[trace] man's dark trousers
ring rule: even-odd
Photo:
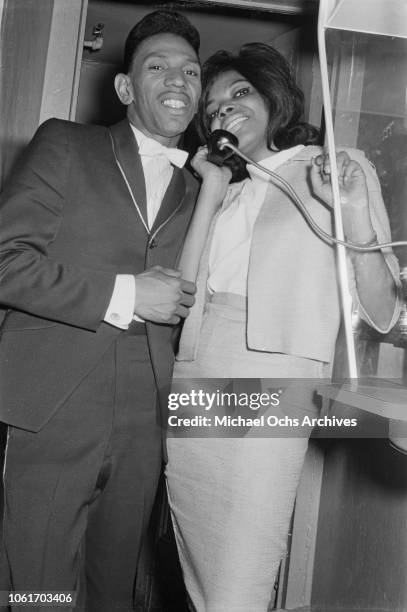
[[[161,431],[156,409],[156,388],[145,334],[138,334],[141,325],[133,324],[127,332],[123,332],[61,409],[39,433],[33,433],[10,427],[5,474],[6,493],[5,544],[12,571],[12,590],[72,591],[77,589],[84,550],[87,557],[86,565],[88,610],[97,611],[130,610],[141,538],[149,518],[159,476],[161,461]]]

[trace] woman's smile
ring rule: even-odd
[[[231,117],[227,117],[227,119],[222,122],[222,129],[235,133],[238,131],[241,126],[242,122],[247,121],[248,117],[244,115],[239,114]]]

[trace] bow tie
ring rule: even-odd
[[[140,155],[148,157],[165,156],[170,163],[180,168],[183,167],[188,157],[188,152],[175,148],[165,147],[158,142],[150,138],[144,138],[140,144],[139,149]]]

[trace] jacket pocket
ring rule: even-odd
[[[17,311],[11,310],[7,312],[1,327],[1,333],[29,330],[33,330],[49,328],[56,326],[56,322]]]

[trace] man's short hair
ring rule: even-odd
[[[170,33],[182,37],[188,42],[198,55],[200,44],[200,36],[198,30],[191,24],[189,20],[178,12],[167,10],[163,10],[153,12],[148,14],[132,28],[125,43],[123,72],[128,74],[135,53],[141,42],[147,38],[162,33]]]

